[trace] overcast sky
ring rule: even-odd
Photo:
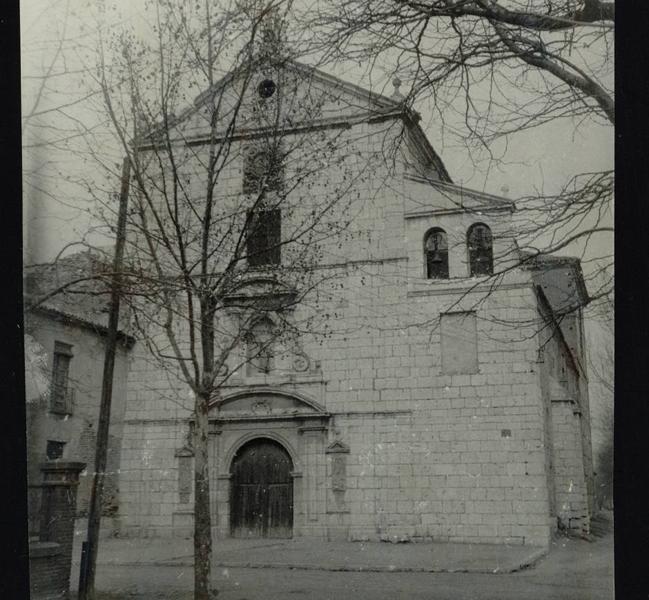
[[[24,154],[26,181],[24,188],[25,240],[31,252],[28,261],[33,262],[50,261],[66,243],[80,239],[97,224],[88,215],[88,196],[81,187],[69,183],[69,179],[81,179],[85,170],[92,168],[91,161],[86,162],[69,153],[59,144],[54,148],[37,145],[46,140],[67,138],[78,120],[86,127],[94,118],[84,102],[77,102],[83,95],[87,78],[78,54],[87,55],[95,40],[94,25],[101,1],[63,0],[21,0],[23,97],[23,113],[29,113],[36,103],[39,110],[62,103],[70,104],[65,117],[45,115],[39,119],[31,119],[24,132],[27,148]],[[540,129],[508,138],[508,146],[497,148],[503,159],[497,166],[484,161],[475,166],[464,148],[451,136],[444,136],[439,124],[425,105],[416,107],[422,114],[422,125],[431,143],[443,160],[453,180],[465,186],[514,199],[541,191],[548,193],[556,192],[574,173],[611,169],[613,165],[613,129],[590,124],[578,126],[566,121],[552,123]],[[123,23],[135,24],[142,32],[148,28],[140,0],[108,0],[103,17],[110,28]],[[393,90],[383,77],[369,76],[365,65],[345,65],[330,73],[389,94]],[[56,61],[48,85],[57,91],[45,90],[39,95],[41,78],[56,52],[58,39],[64,31],[67,41]],[[592,251],[606,253],[612,238],[596,241]],[[103,239],[92,235],[91,242]],[[117,150],[106,147],[107,153]]]

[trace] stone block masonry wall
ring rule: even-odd
[[[587,533],[589,528],[592,498],[592,470],[587,384],[584,372],[567,359],[566,353],[570,351],[557,331],[553,331],[549,340],[547,331],[540,334],[543,361],[540,365],[542,389],[546,408],[546,425],[548,429],[547,459],[550,466],[548,473],[552,505],[551,512],[557,528]]]
[[[587,502],[589,511],[589,515],[593,515],[595,511],[595,475],[593,461],[593,448],[591,434],[591,418],[590,403],[588,391],[588,382],[585,376],[580,380],[579,391],[579,423],[581,438],[581,449],[583,457],[583,461],[585,477],[585,490],[587,497]]]
[[[120,535],[127,536],[147,537],[174,536],[174,514],[180,510],[186,510],[190,505],[181,502],[178,471],[179,465],[178,450],[188,445],[188,422],[192,414],[193,400],[187,388],[172,369],[164,369],[152,359],[143,345],[136,345],[132,352],[133,358],[129,369],[127,406],[125,413],[120,461],[119,489],[120,493]]]
[[[589,529],[589,513],[587,483],[585,477],[583,451],[582,445],[580,415],[576,414],[574,402],[555,400],[552,404],[552,413],[554,448],[556,509],[560,529],[581,531],[587,533]]]
[[[365,266],[363,287],[349,275],[344,293],[350,300],[345,308],[339,309],[341,330],[365,317],[364,307],[387,315],[358,328],[354,336],[334,335],[323,344],[304,342],[310,358],[321,361],[325,387],[321,401],[333,419],[328,430],[348,445],[344,507],[326,521],[355,539],[409,538],[473,542],[547,544],[551,527],[545,447],[544,415],[534,338],[534,298],[531,289],[521,284],[488,294],[477,311],[478,373],[442,375],[440,333],[433,319],[458,300],[455,292],[408,296],[392,263]],[[177,389],[142,357],[132,363],[127,418],[124,429],[121,470],[122,515],[126,535],[175,535],[179,511],[189,509],[179,501],[176,451],[184,445],[190,412],[184,391]],[[329,484],[317,488],[316,508],[331,513],[337,508]],[[304,455],[301,479],[305,502],[310,499],[310,460]],[[410,323],[413,316],[430,319],[428,327],[399,327],[400,322]],[[325,524],[321,520],[301,526],[302,531],[315,535]],[[466,306],[473,305],[476,296],[467,295]],[[213,483],[226,490],[224,480]],[[227,532],[227,522],[218,523]],[[515,323],[508,328],[502,321]]]
[[[187,424],[178,421],[170,420],[150,423],[138,422],[125,422],[120,475],[120,488],[122,499],[120,507],[121,521],[121,535],[143,537],[168,537],[174,534],[173,514],[181,507],[186,508],[185,504],[181,505],[178,486],[178,458],[174,455],[186,440]]]
[[[527,339],[534,331],[534,300],[530,288],[522,285],[495,292],[483,300],[478,314],[478,373],[447,375],[441,373],[440,332],[433,321],[453,303],[458,311],[457,291],[445,292],[452,283],[441,282],[436,290],[404,298],[406,285],[399,285],[398,267],[394,279],[389,265],[364,267],[365,287],[350,282],[352,300],[342,313],[349,318],[362,315],[363,305],[387,316],[345,340],[332,339],[321,352],[323,373],[327,373],[327,408],[336,415],[336,427],[350,447],[348,462],[349,489],[346,495],[350,509],[350,534],[359,537],[404,537],[478,542],[547,543],[551,524],[545,461],[545,440],[543,406],[538,380],[536,347]],[[399,323],[418,317],[429,322],[425,327],[399,327]],[[385,411],[403,412],[390,421]],[[478,293],[464,303],[471,307]],[[367,416],[346,416],[352,410]]]
[[[533,411],[504,417],[501,410],[485,410],[479,415],[462,415],[463,407],[454,409],[452,401],[449,407],[435,410],[406,412],[393,416],[377,414],[354,418],[336,417],[336,424],[351,443],[347,466],[347,505],[350,511],[350,538],[355,539],[401,539],[528,544],[547,544],[549,524],[546,482],[538,419]],[[503,438],[503,423],[511,434]]]
[[[406,224],[399,180],[382,186],[371,180],[360,191],[352,228],[355,235],[338,249],[339,240],[329,240],[324,263],[337,276],[338,291],[331,291],[317,308],[324,314],[331,314],[331,334],[325,340],[306,335],[300,344],[310,361],[319,364],[320,394],[309,396],[321,404],[329,419],[326,431],[294,444],[301,471],[295,481],[297,534],[322,535],[326,525],[355,539],[408,538],[497,543],[547,544],[552,526],[546,459],[548,432],[538,364],[537,301],[526,272],[512,271],[494,289],[492,280],[469,279],[461,269],[467,248],[459,242],[451,247],[456,272],[447,280],[424,280],[422,241],[428,229],[439,225],[438,214],[409,218]],[[135,356],[129,373],[128,408],[123,436],[121,493],[126,532],[139,535],[174,535],[174,520],[188,505],[180,505],[176,451],[184,445],[192,401],[179,381],[168,377],[142,355]],[[451,346],[456,348],[477,346],[477,363],[470,360],[471,371],[450,374],[443,368],[439,316],[449,312],[470,312],[475,322],[475,342]],[[258,381],[239,374],[242,387],[294,390],[316,375],[297,372],[276,374]],[[333,467],[325,454],[326,443],[314,436],[323,435],[329,443],[339,438],[350,450],[345,456],[345,489],[332,490]],[[449,205],[443,226],[449,231],[457,225],[459,241],[475,215],[469,211],[455,221],[458,204],[437,193],[436,210]],[[261,434],[279,425],[242,419],[235,424],[239,435]],[[216,473],[217,504],[227,504],[228,464],[221,465]],[[510,230],[506,222],[500,229],[493,215],[484,218],[492,228],[498,247],[509,243],[499,232]],[[232,430],[219,434],[221,460],[235,442]],[[364,152],[379,151],[386,140],[368,136]],[[227,532],[227,513],[216,515],[220,530]],[[302,309],[294,310],[299,323]],[[322,473],[330,473],[322,486]]]

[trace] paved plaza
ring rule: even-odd
[[[244,600],[295,598],[326,600],[352,598],[360,600],[397,598],[478,600],[531,598],[541,600],[610,600],[614,597],[613,574],[613,535],[610,516],[598,518],[590,540],[557,536],[547,553],[531,547],[501,547],[479,544],[423,544],[317,542],[310,540],[227,540],[215,544],[213,578],[219,599]],[[171,600],[190,600],[193,578],[190,540],[130,540],[102,539],[97,578],[98,600],[161,598]],[[78,553],[75,548],[72,582],[73,590],[78,580]]]

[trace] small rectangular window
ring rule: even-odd
[[[478,372],[477,324],[475,312],[457,312],[441,314],[441,339],[442,373],[447,374],[469,374]]]
[[[50,411],[59,414],[72,414],[72,391],[69,386],[69,372],[71,360],[73,356],[71,345],[56,341],[54,346],[52,379],[51,388],[51,397]]]
[[[263,209],[255,212],[249,219],[249,230],[247,238],[247,252],[248,264],[253,267],[272,265],[279,265],[281,260],[281,213],[280,209]]]
[[[65,442],[49,440],[47,442],[46,453],[48,460],[56,460],[62,458],[65,444]]]

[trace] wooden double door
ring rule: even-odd
[[[230,518],[231,536],[239,538],[292,538],[293,514],[293,479],[291,473],[293,468],[290,456],[282,446],[270,439],[258,438],[247,443],[240,448],[233,460],[231,469]]]

